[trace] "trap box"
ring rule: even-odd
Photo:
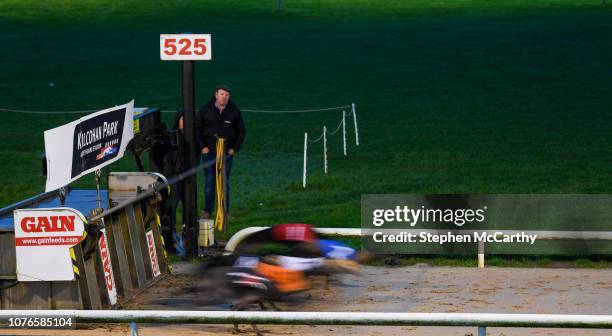
[[[169,267],[161,235],[158,207],[161,197],[156,194],[128,204],[94,222],[89,219],[95,214],[114,206],[147,189],[156,183],[167,181],[160,174],[143,172],[129,173],[110,173],[108,179],[108,190],[100,190],[101,209],[98,205],[98,192],[94,190],[69,189],[61,194],[57,191],[44,193],[0,209],[0,309],[102,309],[120,306],[169,273]]]

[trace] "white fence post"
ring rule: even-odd
[[[138,327],[136,323],[135,322],[131,322],[129,327],[130,331],[130,336],[138,336]]]
[[[346,111],[343,110],[342,121],[343,140],[343,152],[344,156],[347,156],[347,152],[346,133]]]
[[[326,135],[327,131],[326,126],[323,126],[323,138],[324,156],[324,174],[327,174],[328,172],[327,150],[327,139]]]
[[[359,146],[359,137],[357,119],[356,114],[355,103],[352,103],[352,112],[354,124],[355,138],[356,147],[357,146]]]
[[[477,262],[478,268],[484,268],[485,266],[484,242],[483,241],[479,241],[478,246],[478,253]]]
[[[304,149],[303,168],[303,188],[306,188],[307,168],[307,140],[308,142],[307,132],[305,132],[304,141]]]

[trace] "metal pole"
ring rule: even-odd
[[[486,327],[482,326],[478,326],[478,336],[486,336]]]
[[[308,140],[307,133],[305,133],[304,140],[304,149],[303,168],[303,188],[306,188],[306,184],[307,166],[307,142]]]
[[[95,171],[95,178],[97,194],[97,198],[98,208],[102,208],[101,199],[100,186],[101,174],[101,170],[99,169]]]
[[[347,156],[347,152],[346,133],[346,111],[343,111],[342,118],[342,123],[343,141],[343,152],[344,156]]]
[[[197,156],[200,151],[197,145],[196,138],[195,90],[194,61],[182,61],[182,95],[184,119],[184,134],[186,146],[185,157],[185,170],[189,170],[197,165]],[[197,175],[191,175],[185,179],[184,188],[184,206],[183,213],[186,230],[185,235],[185,249],[187,258],[198,256],[197,236],[198,234],[197,209]]]
[[[323,128],[323,137],[324,155],[324,173],[326,174],[328,173],[328,169],[327,150],[327,140],[326,136],[327,130],[325,125]]]
[[[357,146],[359,146],[359,137],[357,119],[356,114],[355,103],[352,103],[351,108],[352,106],[352,111],[354,124],[355,138],[356,147]]]
[[[130,328],[130,336],[138,336],[138,327],[136,323],[135,322],[131,322],[130,325],[129,330]]]

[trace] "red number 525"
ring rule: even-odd
[[[199,55],[205,55],[207,50],[206,45],[206,38],[196,38],[192,40],[187,38],[176,39],[174,38],[168,38],[164,40],[164,53],[169,56],[176,55],[177,53],[182,56]]]

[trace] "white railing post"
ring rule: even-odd
[[[347,152],[346,133],[346,111],[343,110],[342,119],[342,123],[343,141],[343,152],[344,156],[347,156]]]
[[[129,327],[130,331],[130,336],[138,336],[138,327],[136,323],[135,322],[131,322]]]
[[[484,268],[485,266],[484,242],[483,241],[479,241],[478,244],[478,268]]]
[[[357,119],[356,114],[355,103],[352,103],[351,108],[352,106],[352,112],[354,124],[355,138],[356,147],[357,146],[359,146],[359,137]]]
[[[326,135],[327,131],[326,126],[323,126],[323,144],[324,150],[323,154],[324,158],[324,174],[327,174],[328,172],[327,150],[327,137]]]
[[[303,188],[306,188],[307,168],[307,143],[308,141],[307,132],[305,132],[304,141],[304,149],[303,168]]]

